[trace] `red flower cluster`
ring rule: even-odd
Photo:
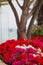
[[[3,59],[5,63],[9,64],[10,62],[11,64],[12,65],[43,65],[43,36],[39,36],[37,37],[32,37],[31,40],[26,40],[22,38],[18,39],[20,40],[15,40],[11,39],[13,40],[8,40],[5,42],[1,44],[0,45],[0,59]],[[18,48],[18,46],[19,46],[19,47]],[[22,46],[22,47],[21,48],[21,46]]]

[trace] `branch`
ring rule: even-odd
[[[18,0],[16,0],[17,3],[22,10],[23,10],[23,7],[19,4]]]
[[[30,0],[28,6],[29,6],[35,1],[33,0],[31,2]]]
[[[32,16],[35,10],[35,8],[33,8],[29,14],[28,12],[27,19],[28,19]]]
[[[31,9],[33,10],[29,9],[30,10],[32,11],[29,13],[28,12],[27,19],[31,17],[33,14],[36,8],[36,6],[35,6]]]
[[[34,11],[35,7],[34,7],[30,13],[28,13],[27,18],[27,19],[31,17]],[[34,0],[30,1],[29,0],[28,7],[32,4]],[[31,10],[30,8],[27,9]]]
[[[39,0],[39,3],[37,5],[32,18],[29,25],[27,32],[27,34],[28,40],[30,38],[32,30],[32,28],[34,21],[36,18],[39,12],[40,8],[42,4],[42,2],[43,1]]]
[[[12,2],[10,1],[12,0],[8,0],[9,4],[11,7],[15,16],[16,20],[17,27],[19,27],[19,19],[18,14]]]

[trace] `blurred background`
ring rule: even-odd
[[[16,22],[14,15],[10,6],[6,0],[0,0],[0,43],[5,41],[9,39],[17,39],[17,28],[16,23],[15,20]],[[19,20],[22,12],[18,5],[17,4],[15,0],[13,0],[13,3],[17,10],[19,16]],[[37,31],[37,23],[36,19],[34,24],[35,26],[33,32],[35,30],[35,27]],[[28,20],[28,22],[26,28],[27,28],[30,22],[31,18]],[[19,1],[21,5],[23,4],[23,0],[21,0]],[[33,35],[40,33],[39,32],[38,30],[38,33],[36,32],[34,32],[35,33],[31,35]],[[31,5],[31,7],[32,7],[32,6]],[[38,26],[38,28],[39,28],[39,27]],[[43,33],[43,32],[42,31],[42,33]]]

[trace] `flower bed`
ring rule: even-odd
[[[6,64],[11,65],[43,65],[43,36],[39,36],[37,37],[32,37],[31,40],[26,40],[22,38],[18,40],[14,40],[12,39],[13,40],[8,40],[0,45],[0,59],[2,59]]]

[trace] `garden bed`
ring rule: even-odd
[[[31,40],[26,40],[22,38],[21,38],[18,40],[13,40],[15,39],[9,40],[8,40],[0,45],[0,60],[1,60],[8,65],[43,65],[43,36],[39,36],[35,37],[32,36]],[[2,65],[2,64],[1,63],[1,65]]]

